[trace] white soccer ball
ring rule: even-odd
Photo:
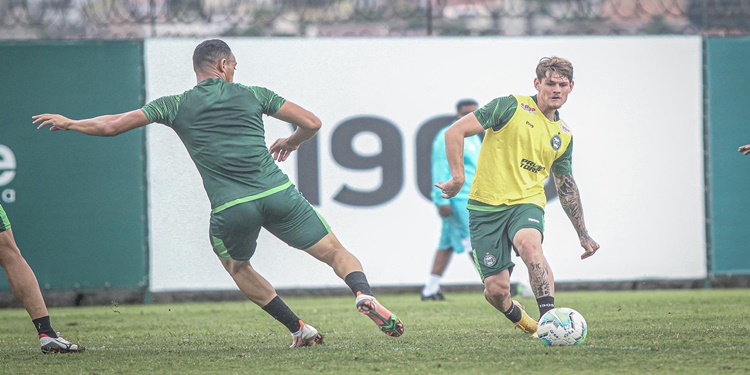
[[[568,346],[581,344],[585,339],[587,335],[587,324],[583,316],[575,310],[570,308],[561,307],[550,310],[541,317],[538,323],[537,333],[540,340],[547,346]]]

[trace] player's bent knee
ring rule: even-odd
[[[249,266],[249,261],[243,260],[238,260],[227,258],[220,258],[223,265],[226,271],[232,276],[237,274],[244,268]]]
[[[333,232],[330,232],[322,239],[312,246],[303,250],[316,258],[329,264],[339,257],[352,255],[348,252],[333,234]]]
[[[529,262],[536,263],[543,261],[544,257],[541,245],[529,243],[527,244],[522,244],[519,248],[519,254],[523,261],[528,264]]]
[[[510,290],[510,286],[505,287],[501,286],[494,286],[496,287],[486,288],[485,293],[487,293],[492,299],[497,300],[504,300],[510,297],[511,293]]]
[[[503,300],[509,297],[511,293],[510,286],[510,280],[500,276],[501,275],[495,275],[485,279],[485,295],[495,300]]]
[[[17,247],[13,246],[6,246],[6,244],[0,244],[0,263],[5,269],[6,264],[11,264],[17,262],[24,261],[24,259]]]

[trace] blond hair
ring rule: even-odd
[[[573,67],[571,62],[563,58],[552,56],[554,57],[545,57],[540,60],[536,68],[536,76],[540,81],[544,78],[546,78],[548,73],[556,73],[572,82],[573,80]]]

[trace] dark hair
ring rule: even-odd
[[[456,112],[459,112],[461,108],[465,106],[469,106],[473,105],[474,106],[478,106],[478,102],[476,100],[470,99],[463,99],[459,101],[458,101],[456,105]]]
[[[212,39],[201,42],[195,49],[193,56],[193,67],[196,72],[208,66],[210,66],[218,62],[223,58],[230,59],[232,54],[230,47],[223,41],[218,39]]]

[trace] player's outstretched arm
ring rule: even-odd
[[[464,161],[463,163],[464,138],[481,133],[484,129],[481,124],[473,113],[469,113],[451,125],[445,132],[445,142],[446,154],[452,178],[444,182],[441,181],[434,185],[442,191],[441,197],[448,199],[456,195],[461,189],[465,182]]]
[[[749,155],[750,153],[750,144],[748,144],[746,145],[740,146],[738,150],[739,152],[744,154],[745,155]]]
[[[572,175],[562,175],[554,174],[554,177],[559,198],[563,208],[577,232],[579,237],[580,243],[584,250],[584,254],[580,258],[585,259],[593,255],[601,247],[589,235],[586,228],[584,219],[579,190],[575,181]]]
[[[87,119],[76,120],[57,114],[41,114],[32,116],[33,123],[37,125],[37,129],[41,129],[46,126],[50,126],[50,131],[65,130],[74,130],[85,134],[97,136],[115,136],[138,127],[144,126],[150,123],[145,114],[139,109],[128,112],[117,114],[105,115]]]
[[[315,135],[322,125],[318,117],[311,112],[287,100],[273,116],[278,119],[295,125],[296,129],[289,138],[278,138],[271,146],[269,150],[275,160],[280,161],[285,161],[292,152],[298,149],[301,143],[311,138]]]

